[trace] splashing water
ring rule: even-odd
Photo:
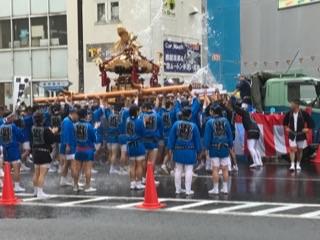
[[[163,23],[163,0],[151,0],[150,6],[146,6],[146,0],[135,0],[131,10],[131,14],[133,17],[134,22],[138,22],[141,16],[146,16],[150,13],[150,21],[149,25],[142,29],[139,29],[136,33],[139,43],[144,46],[141,50],[146,57],[151,59],[155,57],[155,52],[161,49],[153,49],[153,46],[156,46],[155,41],[162,41],[163,35],[166,31],[166,27]],[[210,39],[215,39],[213,43],[217,46],[221,45],[219,40],[221,37],[221,33],[217,32],[212,28],[212,24],[207,23],[212,23],[215,19],[214,16],[210,16],[207,12],[201,13],[197,16],[202,23],[202,28],[197,28],[193,27],[192,29],[196,29],[194,35],[201,36],[205,39],[208,37]],[[197,82],[210,87],[214,86],[218,83],[216,78],[215,78],[208,65],[206,60],[202,62],[203,67],[189,77],[184,78],[186,84],[190,84],[194,82]],[[207,44],[202,48],[203,54],[210,56],[214,53],[210,53]],[[196,20],[193,24],[196,24]]]
[[[202,83],[200,84],[205,86],[212,87],[213,87],[218,83],[212,73],[208,65],[207,66],[200,68],[197,72],[193,74],[190,80],[191,81],[186,81],[187,84],[198,83]]]

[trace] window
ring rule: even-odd
[[[13,0],[12,2],[12,6],[13,16],[25,16],[29,14],[29,0]],[[11,1],[6,1],[9,2]]]
[[[313,102],[317,97],[315,86],[311,84],[295,83],[291,83],[289,84],[288,85],[288,101],[290,102],[296,99],[300,99],[302,105],[307,105]]]
[[[47,18],[45,17],[41,17],[37,18],[32,18],[31,21],[31,46],[34,47],[44,47],[48,46],[48,29]]]
[[[68,67],[67,69],[68,63],[68,54],[66,49],[52,49],[51,52],[51,78],[55,78],[53,79],[60,78],[67,78],[68,74]]]
[[[49,0],[49,8],[50,6],[49,11],[50,13],[57,12],[64,12],[66,11],[66,7],[67,1],[71,1],[69,0]]]
[[[48,1],[46,0],[31,0],[30,4],[31,6],[31,14],[46,14],[48,10]]]
[[[119,2],[111,2],[110,6],[111,12],[111,19],[110,17],[111,21],[118,21],[119,19]]]
[[[13,37],[14,35],[13,47],[16,48],[29,47],[29,25],[27,17],[26,19],[14,19],[13,22]]]
[[[0,68],[1,72],[0,77],[0,81],[3,80],[3,81],[12,80],[13,76],[13,65],[12,58],[13,60],[13,55],[11,51],[1,51],[0,54]]]
[[[63,15],[59,16],[54,16],[50,17],[49,22],[50,20],[50,38],[51,38],[50,42],[51,46],[67,45],[67,28],[66,15]]]
[[[30,76],[31,74],[31,62],[30,60],[31,56],[28,50],[24,50],[26,51],[14,51],[13,55],[14,63],[14,75],[19,76],[17,75],[26,76]]]
[[[105,7],[105,3],[98,3],[97,6],[97,22],[106,22],[105,9],[106,9]]]
[[[7,17],[11,16],[11,1],[1,1],[0,16],[1,17]]]
[[[35,79],[44,79],[49,78],[49,70],[50,64],[49,57],[49,53],[47,49],[38,49],[36,50],[32,50],[32,72],[33,76],[31,76]]]
[[[3,83],[4,89],[4,95],[5,93],[4,98],[5,106],[10,109],[12,110],[12,100],[13,90],[12,83]]]
[[[0,21],[0,49],[6,48],[10,48],[11,37],[11,33],[10,20],[4,20]]]

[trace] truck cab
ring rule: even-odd
[[[318,129],[320,128],[320,101],[319,97],[320,85],[320,80],[318,79],[307,77],[300,77],[296,78],[292,77],[287,77],[283,78],[276,78],[270,79],[266,82],[265,86],[264,109],[265,112],[269,112],[272,110],[276,112],[287,112],[289,109],[290,103],[292,100],[299,99],[301,103],[301,108],[305,108],[309,107],[312,108],[312,117],[315,123],[315,128]]]
[[[280,112],[284,113],[288,111],[292,100],[299,99],[301,103],[301,108],[304,109],[308,107],[312,109],[312,117],[315,123],[315,130],[320,129],[320,79],[306,76],[302,74],[282,74],[258,73],[251,76],[252,86],[252,98],[254,107],[260,112],[270,113],[271,112]]]

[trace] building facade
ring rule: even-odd
[[[240,0],[230,0],[226,1],[216,0],[207,0],[207,23],[208,51],[207,50],[209,67],[216,81],[222,84],[226,90],[231,91],[233,90],[236,84],[235,77],[240,71]]]
[[[245,73],[250,73],[258,71],[265,71],[269,70],[279,72],[285,72],[289,69],[294,72],[301,72],[316,77],[320,77],[320,48],[319,44],[320,34],[320,28],[316,26],[319,21],[320,11],[320,1],[310,1],[306,0],[296,1],[274,0],[262,0],[258,1],[246,0],[241,0],[241,70]],[[315,4],[303,4],[308,2],[312,2]],[[290,7],[290,5],[295,6],[297,7]]]
[[[320,37],[320,28],[316,27],[320,12],[320,0],[311,1],[307,0],[292,1],[282,0],[261,0],[257,1],[249,0],[231,0],[227,1],[215,0],[207,0],[208,44],[208,60],[210,68],[217,81],[223,84],[227,90],[232,91],[236,85],[235,77],[238,73],[251,74],[260,71],[285,72],[289,71],[294,72],[300,72],[315,77],[320,77],[320,49],[318,41]]]
[[[101,86],[98,68],[93,60],[92,50],[100,49],[103,53],[103,57],[109,57],[112,45],[118,40],[117,27],[121,25],[138,36],[138,42],[143,46],[141,50],[143,55],[158,62],[160,53],[163,57],[161,63],[160,84],[166,78],[178,78],[182,81],[190,81],[196,71],[206,64],[203,42],[203,10],[202,0],[71,0],[2,0],[0,5],[0,105],[12,103],[12,83],[15,76],[27,76],[31,78],[31,87],[27,89],[24,99],[26,103],[32,102],[32,97],[53,96],[56,90],[69,85],[68,89],[74,92],[95,92],[104,90]],[[148,76],[145,76],[148,84]]]
[[[157,62],[159,58],[159,53],[163,53],[163,65],[161,69],[160,83],[165,78],[180,78],[181,81],[189,81],[193,75],[202,65],[201,61],[202,53],[202,9],[201,0],[123,0],[87,0],[82,2],[83,6],[83,53],[84,91],[88,92],[103,91],[100,82],[98,69],[92,58],[92,52],[99,47],[102,51],[104,56],[108,56],[113,43],[118,40],[117,27],[121,25],[138,36],[138,42],[143,46],[141,50],[143,55]],[[77,50],[77,46],[69,46],[69,51],[73,52]],[[183,58],[189,53],[190,58]],[[70,75],[71,82],[77,81],[77,79],[71,79]],[[172,49],[176,45],[179,49]],[[183,61],[190,61],[184,65]],[[68,61],[73,61],[71,57]],[[69,65],[76,63],[69,63]]]
[[[26,76],[30,77],[32,81],[24,97],[27,104],[31,100],[31,95],[38,96],[47,96],[51,94],[51,91],[61,85],[66,85],[68,78],[68,49],[66,0],[2,0],[0,3],[0,105],[7,104],[11,104],[12,92],[12,82],[15,76]]]

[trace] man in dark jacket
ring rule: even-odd
[[[301,169],[300,164],[302,157],[303,149],[307,147],[306,134],[311,129],[314,127],[314,123],[310,115],[306,112],[300,108],[300,100],[295,100],[291,102],[291,109],[285,116],[283,124],[284,124],[285,128],[289,135],[290,157],[291,163],[290,170],[293,171],[295,170],[300,171]],[[296,159],[296,165],[294,164]]]

